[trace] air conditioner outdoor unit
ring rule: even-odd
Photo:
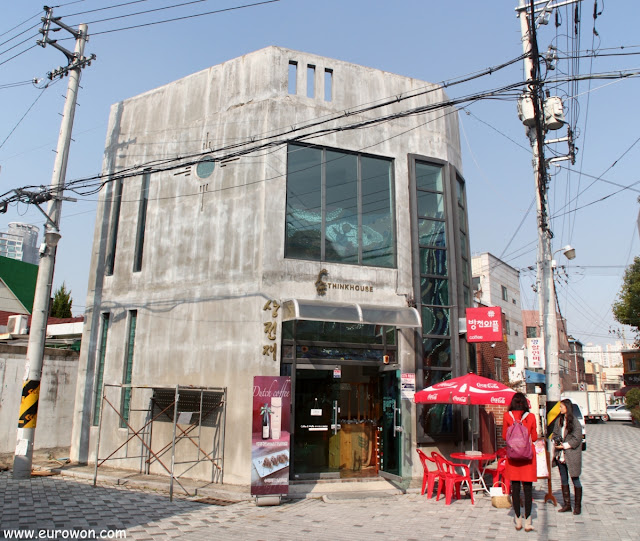
[[[7,332],[10,334],[26,334],[27,327],[28,317],[27,315],[13,315],[9,316],[7,326]]]

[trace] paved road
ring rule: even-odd
[[[557,508],[542,502],[546,483],[536,485],[533,515],[535,533],[516,532],[513,528],[511,511],[493,508],[488,497],[479,497],[473,507],[467,498],[445,506],[443,501],[428,500],[416,493],[373,499],[349,499],[325,501],[317,499],[298,500],[275,507],[257,507],[249,500],[225,507],[180,500],[170,502],[164,493],[107,485],[92,486],[89,482],[60,476],[14,481],[8,473],[0,474],[0,539],[8,538],[6,530],[30,531],[43,529],[50,539],[72,538],[72,530],[85,537],[94,532],[115,535],[115,530],[126,530],[126,538],[130,540],[186,539],[191,541],[230,540],[354,540],[495,540],[528,539],[565,541],[572,538],[588,541],[637,541],[640,537],[640,504],[637,497],[640,480],[637,457],[640,446],[640,428],[634,428],[628,422],[587,425],[588,450],[584,455],[583,485],[584,489],[583,515],[557,514]],[[554,493],[559,499],[559,477],[553,469]]]

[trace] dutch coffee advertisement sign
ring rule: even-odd
[[[291,381],[290,377],[255,376],[253,388],[252,428],[251,495],[288,495],[290,450],[290,436],[289,431],[290,423]]]

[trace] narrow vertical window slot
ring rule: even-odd
[[[150,174],[146,172],[143,176],[139,206],[138,221],[136,237],[135,253],[134,258],[133,272],[137,272],[141,271],[143,253],[145,230],[148,201]]]
[[[290,61],[288,69],[288,94],[297,94],[297,69],[298,63],[295,61]]]
[[[109,313],[103,313],[101,319],[101,332],[99,348],[97,354],[98,358],[97,363],[94,396],[94,404],[92,425],[98,427],[102,402],[102,393],[104,378],[105,360],[105,356],[109,326]]]
[[[109,250],[107,254],[106,265],[105,271],[106,275],[112,275],[114,272],[114,268],[116,252],[118,234],[119,220],[121,205],[123,187],[122,180],[118,180],[115,189],[115,193],[113,199],[113,206],[111,227],[110,236]]]
[[[315,65],[307,65],[307,98],[315,98]]]
[[[126,428],[129,420],[131,398],[132,390],[131,386],[133,367],[133,361],[137,320],[137,310],[131,310],[129,313],[129,320],[127,336],[126,350],[124,367],[123,380],[124,387],[122,388],[121,411],[120,428]]]
[[[332,90],[333,78],[333,69],[325,69],[324,76],[324,97],[325,101],[332,101],[333,94]]]

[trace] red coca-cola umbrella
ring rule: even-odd
[[[473,372],[466,375],[438,383],[415,393],[414,399],[416,403],[422,403],[431,404],[442,403],[466,405],[509,405],[516,391],[497,381],[479,376]]]

